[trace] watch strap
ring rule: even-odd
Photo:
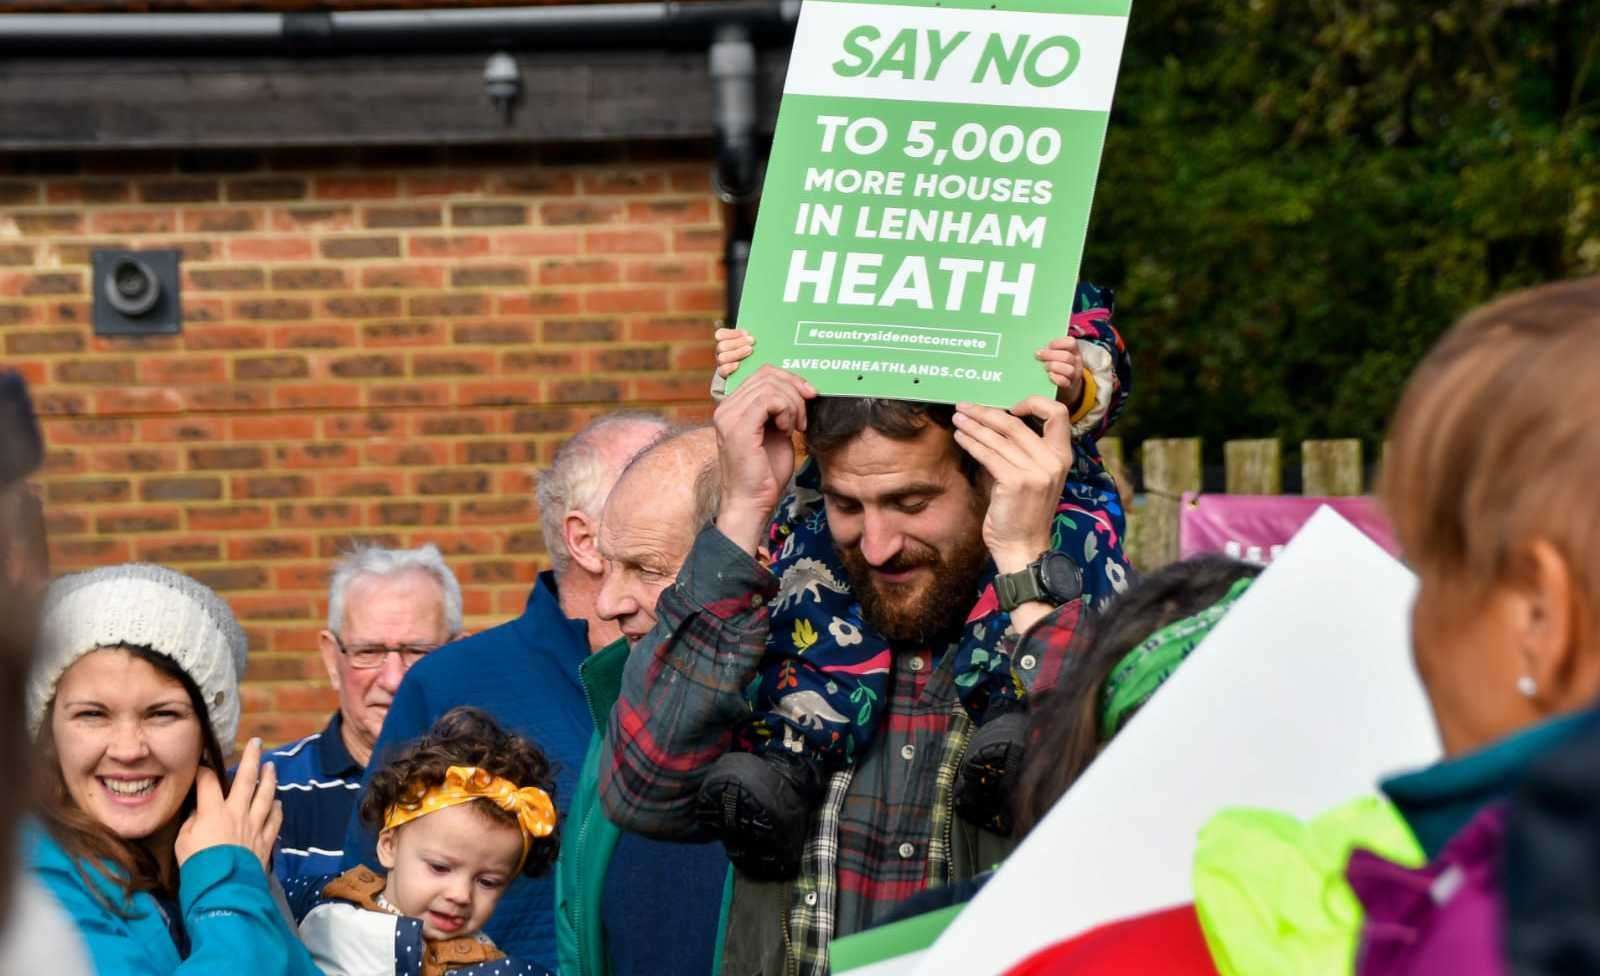
[[[1035,561],[1022,570],[1008,574],[998,574],[995,579],[995,587],[999,605],[1002,610],[1009,613],[1021,604],[1036,600],[1043,600],[1049,597],[1039,577],[1039,562]]]

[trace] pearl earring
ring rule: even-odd
[[[1517,689],[1525,698],[1532,698],[1537,694],[1538,688],[1535,680],[1530,674],[1525,674],[1517,679]]]

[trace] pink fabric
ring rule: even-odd
[[[1398,553],[1391,528],[1372,497],[1325,497],[1204,494],[1184,493],[1179,525],[1180,559],[1204,553],[1221,553],[1259,563],[1268,563],[1321,506],[1327,504],[1393,555]]]

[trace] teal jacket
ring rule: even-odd
[[[625,833],[604,816],[597,790],[603,731],[592,736],[563,827],[562,845],[555,872],[556,932],[560,976],[706,976],[716,970],[715,954],[721,942],[719,907],[728,869],[720,844],[685,844],[654,841]],[[621,639],[587,658],[578,670],[596,730],[604,730],[620,692],[623,671],[630,647]]]
[[[242,846],[216,846],[192,855],[179,870],[179,909],[190,946],[188,957],[182,957],[156,900],[147,893],[135,893],[126,918],[106,906],[122,903],[122,888],[99,871],[87,867],[83,870],[42,827],[33,824],[23,833],[26,864],[77,925],[98,973],[122,976],[196,976],[235,972],[246,962],[251,976],[321,976],[310,956],[290,929],[269,893],[267,876],[254,855]]]

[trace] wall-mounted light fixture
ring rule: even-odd
[[[180,278],[179,265],[181,252],[176,250],[129,251],[105,249],[92,251],[93,285],[93,324],[96,335],[132,335],[175,334],[181,332]]]

